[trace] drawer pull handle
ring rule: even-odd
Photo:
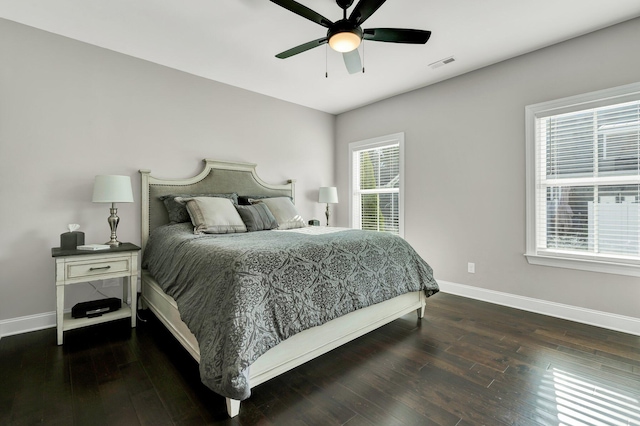
[[[90,271],[103,270],[110,269],[111,266],[105,266],[103,267],[92,267],[91,266]]]

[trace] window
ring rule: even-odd
[[[530,263],[636,276],[640,276],[640,83],[530,106],[526,107],[527,142],[527,258]]]
[[[404,232],[403,223],[403,155],[404,133],[399,133],[390,135],[349,144],[350,155],[351,197],[350,203],[351,215],[351,228],[389,232],[402,236]]]

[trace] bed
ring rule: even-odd
[[[141,307],[151,310],[200,365],[201,378],[208,387],[225,397],[229,416],[234,417],[240,412],[240,401],[250,396],[250,389],[412,311],[422,318],[427,297],[439,291],[428,265],[400,238],[375,232],[319,227],[215,235],[194,233],[192,223],[172,223],[163,198],[204,194],[235,194],[276,199],[287,198],[295,202],[295,180],[279,185],[267,184],[256,175],[256,164],[215,161],[205,158],[202,172],[188,179],[164,179],[153,177],[149,170],[140,170],[142,186],[142,245],[143,255]],[[366,286],[374,275],[386,278],[379,289],[347,289],[337,285],[346,275],[352,278],[357,256],[370,258],[369,253],[380,253],[381,247],[390,248],[389,258],[398,257],[398,263],[407,263],[402,272],[388,260],[390,270],[370,272],[356,281]],[[316,275],[299,274],[305,270],[297,261],[311,266]],[[293,299],[301,308],[288,307],[293,294]]]

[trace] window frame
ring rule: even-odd
[[[354,159],[355,153],[365,150],[373,149],[398,144],[399,168],[398,209],[398,235],[404,239],[404,141],[405,137],[404,132],[397,133],[349,143],[348,147],[349,153],[349,226],[356,229],[361,229],[361,222],[360,226],[356,226],[356,219],[360,216],[355,206],[356,189],[355,186],[356,179],[354,165]]]
[[[573,269],[629,276],[640,277],[640,262],[626,261],[610,256],[599,259],[597,255],[572,256],[571,254],[539,253],[537,242],[536,212],[537,208],[536,191],[536,153],[537,149],[536,128],[536,119],[571,112],[618,104],[640,100],[640,83],[630,84],[550,101],[526,106],[525,111],[526,187],[526,249],[525,256],[529,264]]]

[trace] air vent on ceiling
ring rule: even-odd
[[[455,56],[450,56],[452,57],[445,58],[430,64],[429,65],[430,68],[435,69],[440,67],[451,63],[455,61]]]

